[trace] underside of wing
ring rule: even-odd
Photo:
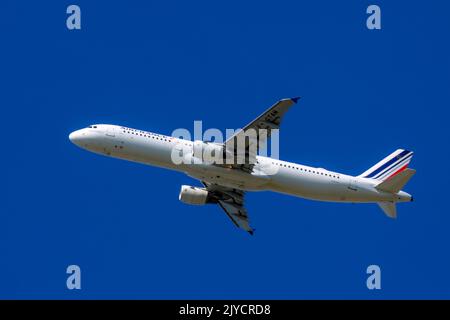
[[[254,229],[250,227],[249,219],[246,208],[244,206],[244,198],[245,194],[244,191],[237,189],[229,188],[222,186],[205,182],[202,182],[205,186],[209,193],[209,195],[224,211],[236,226],[243,229],[249,233],[253,235]]]
[[[237,132],[225,142],[226,150],[230,153],[234,155],[235,161],[234,167],[236,167],[248,172],[251,172],[256,161],[256,156],[262,145],[267,146],[267,140],[272,134],[273,130],[279,130],[282,119],[284,115],[289,109],[293,105],[299,100],[299,97],[280,100],[262,114],[241,130]]]

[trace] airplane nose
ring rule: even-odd
[[[77,145],[79,145],[81,142],[84,136],[84,132],[83,134],[80,129],[69,134],[69,140],[73,143]]]

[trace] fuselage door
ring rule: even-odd
[[[106,132],[106,136],[111,137],[115,137],[115,128],[111,126],[109,127],[107,127]]]
[[[357,188],[357,183],[356,179],[355,179],[352,177],[350,177],[349,182],[348,190],[349,188],[351,191],[355,191],[359,190]]]

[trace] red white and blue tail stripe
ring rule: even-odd
[[[392,177],[406,169],[412,158],[414,152],[402,149],[398,149],[387,157],[360,175],[359,177],[368,178],[374,179],[382,181],[386,180]]]

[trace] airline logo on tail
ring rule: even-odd
[[[402,149],[398,149],[387,157],[360,175],[360,177],[367,178],[376,179],[382,181],[386,180],[393,177],[406,169],[411,160],[413,155],[412,151]]]

